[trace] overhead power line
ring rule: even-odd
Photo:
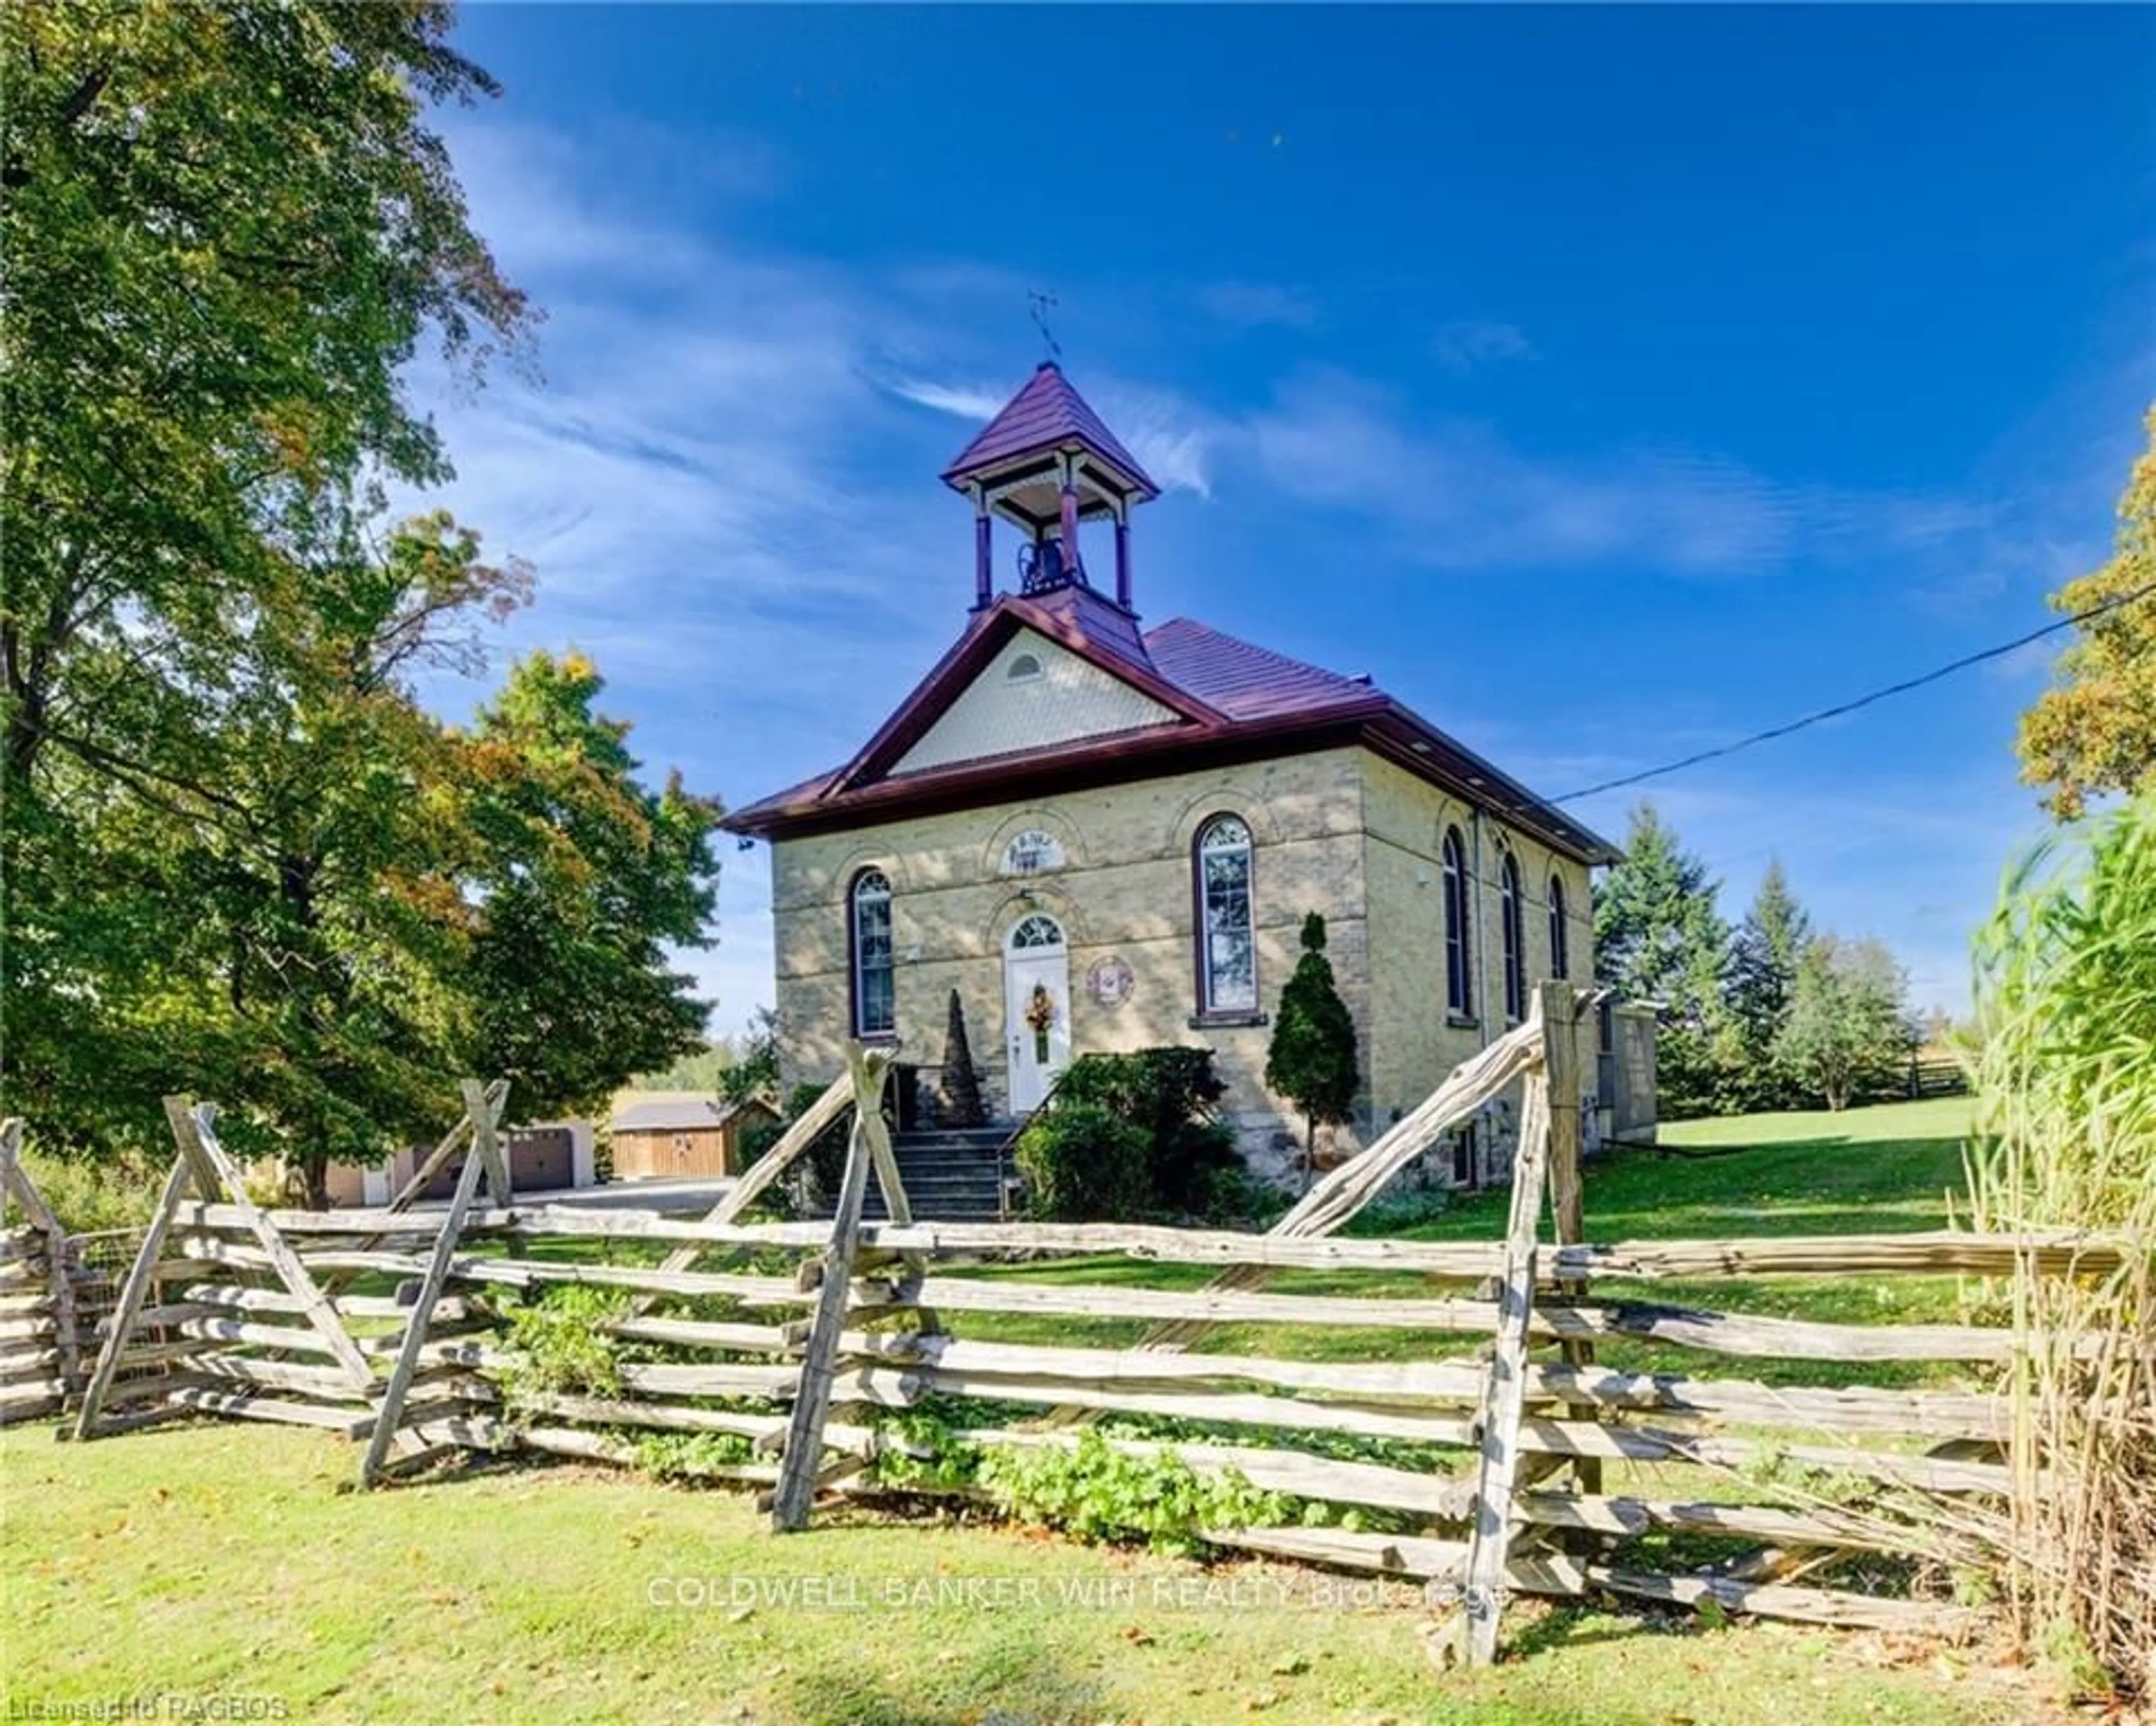
[[[2056,621],[2006,643],[1964,657],[1927,672],[1767,730],[1644,771],[1606,781],[1549,800],[1554,805],[1573,802],[1614,790],[1631,786],[1774,740],[1927,685],[1978,664],[2005,656],[2053,634],[2087,622],[2156,593],[2156,583],[2150,583]]]

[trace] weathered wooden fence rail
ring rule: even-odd
[[[69,1235],[21,1163],[22,1123],[12,1118],[0,1123],[0,1424],[49,1416],[70,1407],[81,1394],[95,1328],[108,1314],[114,1295],[109,1281],[85,1253],[82,1239]]]
[[[984,1455],[1106,1443],[1301,1501],[1279,1527],[1204,1529],[1217,1546],[1430,1580],[1458,1591],[1441,1644],[1472,1661],[1491,1658],[1507,1595],[1598,1591],[1832,1623],[1952,1630],[1973,1615],[1945,1600],[1880,1596],[1804,1580],[1852,1553],[1884,1553],[1945,1568],[1971,1555],[1927,1506],[1959,1495],[2005,1496],[2017,1465],[2004,1400],[1986,1387],[2015,1354],[2012,1332],[1976,1325],[1833,1324],[1712,1310],[1650,1297],[1654,1284],[1727,1278],[2102,1273],[2121,1262],[2111,1241],[1952,1234],[1593,1244],[1582,1238],[1577,1109],[1560,1107],[1582,997],[1548,985],[1527,1022],[1466,1065],[1425,1104],[1263,1234],[1117,1225],[915,1223],[877,1112],[889,1054],[857,1049],[848,1073],[707,1217],[514,1203],[494,1152],[502,1093],[466,1086],[466,1166],[450,1206],[315,1213],[257,1209],[238,1188],[206,1110],[176,1108],[174,1175],[102,1340],[79,1432],[195,1413],[300,1421],[366,1438],[365,1480],[454,1451],[526,1452],[682,1467],[685,1437],[696,1473],[761,1488],[778,1528],[800,1527],[820,1494],[988,1494],[969,1467]],[[1508,1085],[1523,1086],[1522,1142],[1507,1239],[1491,1244],[1344,1238],[1334,1232],[1444,1130]],[[858,1099],[845,1175],[829,1222],[747,1222],[748,1203]],[[565,1370],[516,1309],[567,1284],[593,1291],[578,1311],[598,1344]],[[1948,1388],[1792,1382],[1815,1361],[1953,1364],[1974,1375]],[[1686,1571],[1652,1566],[1645,1536],[1709,1537],[1721,1554]],[[1625,1352],[1645,1344],[1699,1357],[1698,1372],[1630,1370]],[[1217,1273],[1204,1288],[1128,1285],[1132,1273],[1185,1265]],[[1285,1327],[1265,1348],[1212,1346],[1224,1324]],[[1378,1361],[1351,1343],[1378,1329],[1408,1339]],[[1322,1293],[1264,1286],[1271,1278],[1323,1273]],[[893,1220],[863,1220],[868,1181],[876,1180]],[[1374,1512],[1379,1530],[1322,1524]],[[1090,1438],[1072,1421],[1114,1421]]]

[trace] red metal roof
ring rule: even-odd
[[[1327,712],[1345,704],[1368,702],[1374,692],[1368,677],[1350,678],[1289,658],[1184,618],[1177,618],[1147,632],[1143,638],[1152,663],[1163,677],[1236,720]]]
[[[955,489],[963,489],[965,480],[980,472],[1029,455],[1050,452],[1075,442],[1087,445],[1128,476],[1148,498],[1157,497],[1159,490],[1143,469],[1052,361],[1045,361],[1020,390],[978,434],[940,477]]]
[[[1409,771],[1541,836],[1561,850],[1589,863],[1617,861],[1616,848],[1361,677],[1349,677],[1304,663],[1183,618],[1140,633],[1131,615],[1090,589],[1074,587],[1030,599],[1005,594],[981,615],[850,764],[733,812],[724,824],[732,831],[774,835],[895,819],[912,812],[971,807],[1017,794],[1172,773],[1207,761],[1359,742]],[[901,774],[890,771],[1013,633],[1030,627],[1177,709],[1182,722]]]

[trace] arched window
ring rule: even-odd
[[[1006,674],[1007,681],[1015,683],[1037,680],[1044,675],[1042,663],[1037,656],[1029,653],[1019,653],[1009,663]]]
[[[855,1033],[864,1037],[887,1036],[895,1031],[895,990],[891,888],[887,877],[877,869],[861,872],[853,884],[850,904]]]
[[[1551,976],[1558,980],[1568,979],[1568,935],[1564,887],[1562,878],[1553,873],[1550,877],[1548,886],[1548,906]]]
[[[1214,817],[1199,832],[1195,848],[1195,889],[1198,904],[1199,1005],[1202,1012],[1252,1012],[1257,1006],[1252,887],[1253,849],[1250,827],[1238,817],[1224,814]]]
[[[1442,842],[1442,882],[1447,1005],[1450,1012],[1466,1017],[1473,1014],[1467,883],[1464,850],[1458,828],[1448,827]]]
[[[1524,931],[1522,883],[1516,857],[1507,850],[1501,868],[1501,923],[1505,1013],[1508,1022],[1517,1022],[1525,1014]]]
[[[1065,944],[1062,929],[1054,918],[1042,914],[1034,914],[1025,918],[1014,926],[1008,938],[1008,945],[1012,951],[1040,950],[1061,947]]]

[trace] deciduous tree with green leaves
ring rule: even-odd
[[[1906,1063],[1915,1041],[1906,1014],[1904,973],[1883,944],[1875,940],[1845,940],[1825,934],[1810,942],[1801,957],[1790,1013],[1780,1042],[1782,1055],[1799,1085],[1836,1113],[1866,1089],[1891,1083]]]
[[[2046,788],[2046,806],[2063,820],[2080,816],[2092,794],[2127,791],[2156,785],[2156,408],[2144,421],[2151,443],[2137,460],[2119,507],[2115,554],[2102,567],[2067,585],[2051,597],[2054,609],[2076,616],[2108,603],[2114,607],[2083,622],[2056,663],[2054,684],[2023,716],[2019,738],[2024,781]]]
[[[524,602],[529,576],[441,514],[383,529],[385,488],[439,485],[450,472],[431,426],[408,398],[408,361],[431,340],[452,374],[475,382],[489,351],[525,345],[533,315],[470,228],[432,111],[493,91],[491,79],[449,46],[450,8],[430,0],[335,8],[74,0],[0,8],[0,252],[8,261],[0,380],[7,590],[0,606],[8,1103],[50,1144],[110,1149],[161,1138],[160,1093],[190,1089],[222,1102],[234,1143],[276,1142],[316,1174],[333,1155],[372,1156],[440,1124],[459,1073],[508,1072],[526,1115],[581,1104],[692,1041],[702,1013],[665,960],[669,945],[699,941],[711,903],[713,806],[680,788],[645,789],[584,661],[536,659],[518,668],[468,733],[441,724],[413,698],[419,669],[479,670],[486,626]]]
[[[743,1031],[730,1041],[731,1058],[721,1065],[716,1076],[716,1093],[722,1100],[737,1104],[759,1097],[776,1104],[778,1098],[781,1073],[779,1047],[780,1022],[774,1009],[765,1007],[757,1009]]]
[[[1315,1126],[1348,1121],[1359,1083],[1356,1035],[1352,1016],[1339,993],[1327,953],[1327,933],[1323,915],[1313,910],[1306,916],[1301,935],[1301,955],[1282,991],[1265,1071],[1265,1084],[1295,1104],[1306,1119],[1306,1167],[1314,1169]]]

